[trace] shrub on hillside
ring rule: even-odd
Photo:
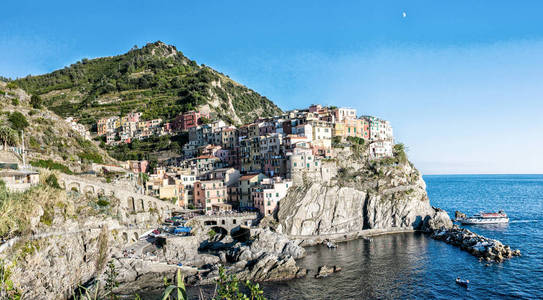
[[[26,118],[22,113],[16,111],[12,113],[11,113],[8,119],[11,124],[12,128],[18,131],[22,130],[29,126],[29,124]]]
[[[35,167],[39,167],[48,169],[53,170],[58,170],[64,173],[69,174],[73,174],[73,172],[66,166],[60,163],[52,161],[51,159],[47,159],[49,160],[45,160],[31,161],[30,164]]]

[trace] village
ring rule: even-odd
[[[161,119],[141,120],[141,113],[131,113],[123,117],[112,117],[99,120],[97,126],[98,135],[107,137],[107,144],[129,143],[135,139],[143,139],[153,135],[175,134],[181,132],[188,132],[188,141],[182,149],[182,155],[171,159],[150,171],[147,161],[127,161],[125,167],[136,173],[146,173],[150,174],[141,188],[148,195],[175,202],[182,208],[204,210],[207,214],[234,210],[241,211],[257,211],[264,216],[273,214],[279,202],[287,193],[288,189],[302,183],[302,174],[313,176],[326,176],[326,171],[322,166],[322,160],[334,158],[333,146],[349,139],[368,144],[371,157],[376,159],[391,156],[394,143],[393,131],[389,122],[372,116],[357,116],[356,109],[312,105],[306,109],[289,111],[279,116],[258,119],[251,123],[236,127],[218,119],[213,120],[208,112],[189,111],[180,115],[171,123],[162,123]]]

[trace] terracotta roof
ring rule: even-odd
[[[207,155],[202,155],[195,158],[198,159],[207,159],[216,158],[215,156]]]
[[[256,176],[258,176],[258,174],[248,174],[250,175],[245,175],[240,177],[240,180],[247,180],[252,178]]]

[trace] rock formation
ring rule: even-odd
[[[487,238],[477,234],[467,229],[461,228],[456,225],[448,229],[443,228],[434,230],[430,236],[435,239],[444,241],[449,244],[456,246],[466,251],[475,256],[490,262],[490,261],[501,262],[514,256],[521,256],[520,250],[514,250],[497,240]]]
[[[419,172],[407,161],[403,162],[386,160],[370,160],[354,151],[343,149],[337,150],[337,158],[323,163],[322,173],[328,176],[313,176],[307,173],[301,185],[292,189],[281,202],[277,216],[279,223],[276,229],[292,238],[300,239],[325,238],[342,240],[348,237],[354,237],[365,232],[380,232],[421,229],[425,226],[436,227],[450,227],[452,223],[446,213],[431,206],[425,190],[425,184]]]

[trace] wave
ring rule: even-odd
[[[510,223],[535,223],[539,221],[540,220],[510,220],[509,224]]]

